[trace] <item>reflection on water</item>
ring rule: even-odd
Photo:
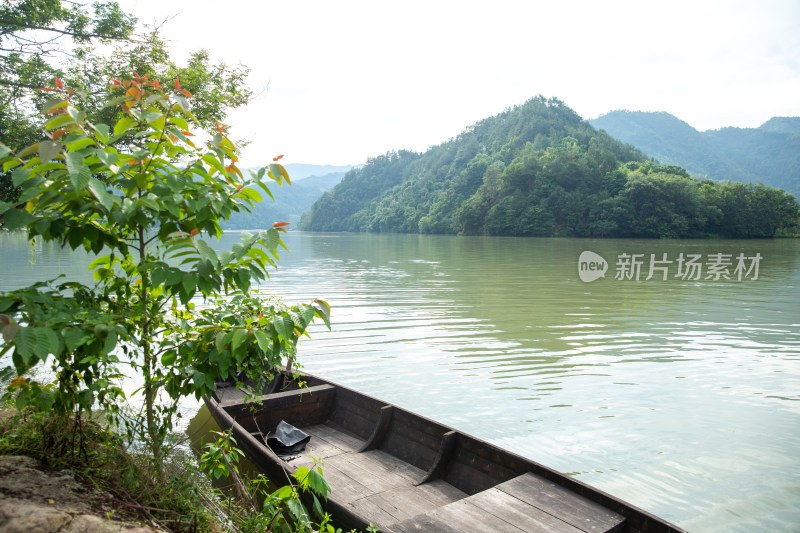
[[[291,302],[323,297],[333,306],[333,331],[316,325],[298,353],[307,370],[441,421],[581,479],[693,531],[793,531],[800,519],[800,317],[800,241],[645,241],[485,238],[434,236],[323,234],[289,233],[286,240],[290,249],[266,287]],[[663,279],[615,281],[615,260],[622,253],[676,257],[680,254],[762,254],[758,280],[731,281]],[[578,279],[578,256],[589,249],[610,262],[605,278],[587,284]],[[0,288],[7,286],[4,272]]]

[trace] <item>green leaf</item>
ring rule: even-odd
[[[315,470],[310,470],[307,477],[310,488],[318,495],[323,498],[327,498],[327,494],[332,490],[330,486],[319,472]]]
[[[228,341],[226,338],[226,332],[219,332],[215,338],[215,345],[218,352],[223,352],[224,348]]]
[[[135,119],[128,115],[125,115],[115,124],[114,129],[114,136],[120,135],[128,130],[132,127],[137,123]]]
[[[216,157],[211,154],[204,154],[201,159],[209,165],[209,166],[213,167],[223,174],[223,177],[226,173],[223,163]]]
[[[40,107],[42,114],[53,109],[69,106],[69,102],[61,98],[56,97],[47,99],[44,104]]]
[[[0,159],[5,158],[12,151],[9,147],[2,143],[0,143]]]
[[[83,191],[87,186],[91,177],[91,171],[84,163],[84,158],[79,152],[75,152],[67,154],[67,169],[72,183],[76,191]]]
[[[12,174],[12,181],[14,186],[18,187],[30,177],[30,173],[28,169],[24,168],[19,168],[14,170]]]
[[[34,352],[36,343],[36,336],[33,328],[29,327],[23,327],[18,329],[14,338],[15,352],[17,354],[21,357],[25,365],[29,367],[29,362]]]
[[[38,218],[24,210],[16,209],[10,209],[3,214],[3,222],[5,229],[11,231],[25,227],[38,219]]]
[[[311,521],[304,506],[299,501],[292,499],[287,502],[287,506],[296,519],[302,523],[307,523]]]
[[[94,402],[94,396],[92,391],[87,389],[80,391],[77,396],[77,402],[82,409],[86,410],[90,410],[92,405]]]
[[[0,215],[1,215],[13,206],[14,204],[2,201],[0,201]]]
[[[12,160],[5,161],[3,164],[3,172],[7,172],[11,169],[20,165],[23,162],[19,159],[10,159]]]
[[[48,121],[45,126],[45,130],[52,130],[64,125],[74,123],[73,118],[67,115],[59,115],[54,118]]]
[[[51,161],[60,151],[62,147],[60,143],[47,140],[39,143],[39,149],[38,151],[41,162],[44,163]]]
[[[109,211],[114,207],[116,198],[115,196],[107,191],[104,184],[94,177],[91,177],[88,183],[88,188],[106,210]]]
[[[329,304],[325,301],[320,299],[315,299],[313,302],[317,304],[321,315],[328,328],[330,328],[330,320],[331,308]]]
[[[241,328],[237,328],[233,330],[233,334],[232,345],[231,350],[235,352],[248,338],[249,334],[248,330]]]
[[[198,371],[194,371],[192,379],[196,389],[199,389],[205,385],[206,385],[206,379],[204,374]]]
[[[107,152],[101,149],[97,149],[95,152],[97,157],[102,161],[104,165],[109,166],[113,165],[117,162],[119,158],[119,154],[112,152]]]
[[[77,123],[82,122],[86,117],[85,113],[72,106],[68,106],[66,110],[69,116]]]
[[[14,304],[14,299],[10,298],[0,298],[0,312],[5,312],[9,310]]]
[[[117,334],[112,330],[108,335],[104,343],[102,351],[102,355],[107,355],[113,351],[116,346],[118,338]]]
[[[196,239],[195,241],[198,251],[203,258],[211,261],[213,265],[217,268],[219,267],[219,260],[215,252],[206,242],[201,239]]]
[[[270,228],[266,233],[266,237],[265,244],[268,250],[272,252],[277,251],[277,248],[280,242],[280,233],[274,228]]]
[[[175,95],[175,100],[178,105],[184,112],[188,113],[190,110],[190,105],[187,99],[180,95]]]
[[[170,350],[162,355],[161,361],[162,365],[166,366],[170,366],[174,363],[177,358],[177,352],[174,350]]]
[[[91,145],[95,144],[94,140],[88,137],[84,136],[84,137],[78,139],[74,141],[67,143],[67,147],[69,152],[74,152]]]
[[[186,274],[183,278],[181,282],[184,290],[187,295],[192,295],[195,291],[197,283],[197,275],[192,273],[193,274]]]
[[[165,284],[168,286],[176,285],[182,282],[187,273],[179,269],[175,268],[172,268],[167,272]]]
[[[274,163],[269,165],[269,172],[271,176],[276,182],[281,183],[282,180],[287,180],[285,181],[291,185],[288,173],[284,167],[279,164]]]
[[[290,340],[294,338],[294,324],[291,319],[287,316],[280,316],[275,319],[273,323],[278,334],[286,340]]]
[[[86,332],[78,328],[72,327],[66,327],[61,332],[67,348],[70,351],[75,351],[80,346],[91,340],[92,336]]]
[[[46,359],[49,354],[58,355],[60,351],[60,344],[58,336],[52,329],[44,327],[34,328],[35,338],[34,354],[42,360]]]
[[[262,351],[267,352],[271,349],[271,339],[261,330],[255,330],[254,335],[259,347]]]
[[[106,124],[102,124],[91,125],[103,140],[107,139],[110,130],[110,126]]]
[[[225,351],[220,354],[218,364],[219,370],[222,375],[227,375],[227,371],[230,366],[231,360],[231,355],[230,351]]]
[[[281,487],[271,494],[272,497],[285,501],[291,498],[294,493],[289,485]]]

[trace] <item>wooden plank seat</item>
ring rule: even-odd
[[[527,473],[496,486],[440,508],[416,516],[386,528],[386,533],[405,533],[426,531],[447,532],[480,532],[491,531],[515,533],[525,532],[590,533],[609,533],[623,530],[625,517],[531,473]]]

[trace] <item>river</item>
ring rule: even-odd
[[[420,413],[576,477],[692,531],[796,531],[800,520],[800,315],[800,240],[757,240],[749,241],[533,239],[291,232],[285,238],[289,250],[264,288],[294,303],[322,297],[333,306],[332,332],[317,324],[300,346],[299,359],[308,371]],[[81,279],[90,257],[39,244],[31,249],[21,235],[0,234],[0,291],[66,272]],[[183,409],[191,417],[198,407],[190,401]]]

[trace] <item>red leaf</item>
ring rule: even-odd
[[[174,85],[176,90],[180,90],[179,79],[180,78],[176,78],[175,81]]]
[[[291,224],[290,222],[274,222],[273,225],[274,228],[282,227],[287,226]]]
[[[285,155],[280,155],[278,156],[273,158],[273,161],[277,161],[283,158],[284,156]]]
[[[190,232],[190,235],[193,237],[199,233],[199,230],[196,228]]]
[[[63,81],[61,80],[57,77],[55,77],[55,82],[56,86],[60,89],[63,89],[64,87]]]
[[[69,132],[65,129],[59,129],[52,132],[51,136],[53,140],[57,140],[58,139],[66,133],[68,133]]]

